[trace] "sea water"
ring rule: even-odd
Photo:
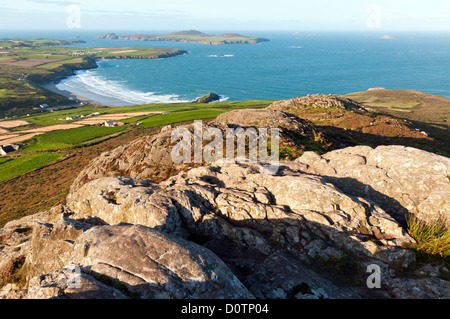
[[[383,87],[387,89],[410,89],[450,97],[450,33],[403,32],[389,33],[392,39],[384,39],[380,32],[258,32],[240,32],[246,35],[268,38],[271,42],[217,46],[189,43],[113,40],[100,40],[95,37],[103,32],[91,32],[77,34],[85,43],[72,45],[76,47],[158,47],[188,50],[188,54],[159,60],[117,60],[99,61],[97,69],[78,71],[75,76],[68,77],[59,82],[58,88],[107,104],[116,106],[135,104],[189,102],[212,91],[228,101],[251,100],[270,100],[285,99],[317,93],[328,94],[344,94],[366,90],[373,87]],[[42,32],[39,36],[66,39],[68,35]],[[132,32],[127,30],[126,34],[145,33],[141,31]],[[3,31],[1,37],[9,37]],[[153,34],[158,32],[146,31]]]

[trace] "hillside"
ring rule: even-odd
[[[75,181],[64,203],[39,213],[9,222],[0,232],[0,298],[61,299],[154,299],[221,299],[402,299],[449,298],[448,248],[428,250],[414,231],[412,220],[432,224],[449,214],[450,186],[448,178],[450,159],[418,149],[399,145],[342,147],[319,154],[307,150],[308,145],[333,148],[333,140],[316,125],[291,113],[271,109],[280,107],[280,102],[264,109],[242,109],[223,114],[204,125],[204,129],[214,128],[222,131],[232,127],[277,127],[281,129],[281,146],[298,149],[300,156],[280,162],[277,171],[269,173],[265,164],[221,161],[206,165],[170,167],[159,183],[148,179],[159,175],[163,165],[171,165],[167,159],[174,143],[169,140],[174,127],[168,126],[104,153],[89,163]],[[382,284],[376,289],[368,284],[368,271],[374,267],[382,273]],[[182,127],[192,133],[192,124],[188,123]],[[447,222],[444,226],[444,237],[448,235]]]
[[[346,95],[346,97],[357,101],[363,105],[376,111],[391,114],[397,117],[407,119],[413,122],[419,128],[423,129],[434,137],[441,140],[448,145],[450,145],[450,98],[443,97],[413,90],[395,90],[373,89],[367,91],[354,93]]]

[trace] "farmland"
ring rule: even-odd
[[[77,144],[113,134],[125,130],[126,126],[116,127],[85,126],[87,127],[82,127],[59,131],[55,131],[45,134],[38,136],[37,139],[38,142],[47,143],[56,143]]]

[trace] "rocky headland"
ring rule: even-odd
[[[93,160],[75,180],[65,203],[49,210],[8,223],[0,232],[0,298],[204,298],[259,299],[440,298],[450,298],[450,274],[445,265],[421,262],[411,248],[416,242],[408,231],[407,220],[411,216],[428,223],[446,219],[450,213],[450,159],[419,149],[399,145],[342,147],[334,138],[309,121],[286,111],[293,107],[304,107],[304,99],[277,102],[264,110],[239,110],[226,113],[204,125],[203,129],[217,128],[223,131],[230,127],[275,127],[280,129],[280,148],[290,150],[282,158],[277,171],[269,173],[263,164],[219,161],[209,164],[175,164],[171,160],[173,126],[166,126],[157,134],[128,143]],[[368,289],[368,268],[371,264],[380,268],[382,277],[380,289]],[[324,152],[305,151],[304,145],[314,143],[330,151]],[[320,96],[321,108],[333,103]],[[344,108],[356,105],[342,101]],[[193,131],[193,125],[185,125],[186,130]]]
[[[220,100],[220,96],[212,92],[198,98],[194,101],[191,103],[203,103],[203,104],[215,102]]]

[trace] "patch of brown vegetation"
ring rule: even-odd
[[[54,131],[59,130],[66,130],[76,128],[83,126],[84,125],[74,124],[61,124],[59,125],[55,125],[42,127],[28,130],[22,131],[20,132],[23,133],[42,133]]]
[[[0,271],[0,287],[8,283],[12,283],[16,284],[20,287],[23,287],[26,282],[25,274],[21,271],[25,262],[25,256],[20,256],[8,262]]]
[[[8,134],[6,135],[0,135],[0,141],[13,138],[17,137],[19,135],[12,135]]]
[[[11,137],[7,139],[2,140],[1,143],[3,145],[12,144],[22,142],[30,139],[37,135],[42,134],[40,133],[31,133],[27,134],[14,137]]]
[[[120,51],[114,51],[109,53],[112,53],[116,54],[127,53],[135,52],[138,50],[124,50]]]
[[[2,64],[23,67],[33,67],[52,62],[62,61],[62,59],[51,59],[49,62],[49,59],[37,58],[28,58],[28,59],[11,62],[0,62]]]
[[[29,125],[29,123],[25,121],[21,120],[14,120],[12,121],[0,121],[0,127],[3,128],[13,128],[22,126],[27,125]]]
[[[356,145],[363,144],[375,147],[381,145],[399,144],[418,148],[450,156],[450,142],[450,135],[449,130],[433,127],[433,124],[407,120],[406,116],[396,115],[389,112],[366,111],[359,106],[369,107],[368,105],[353,101],[353,94],[346,97],[338,96],[312,95],[307,97],[275,102],[267,109],[276,109],[292,113],[300,117],[311,121],[322,129],[327,134],[341,141],[343,145]],[[367,93],[384,92],[388,90],[374,90]],[[441,102],[447,98],[436,97]],[[445,139],[446,134],[449,135],[449,140]],[[307,105],[313,103],[316,105]]]

